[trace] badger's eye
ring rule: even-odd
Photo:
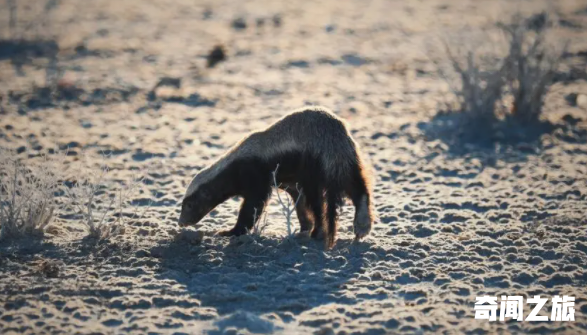
[[[193,206],[192,203],[187,203],[186,202],[185,207],[187,210],[191,210]]]

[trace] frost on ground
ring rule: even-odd
[[[126,181],[138,171],[146,171],[143,192],[133,195],[129,203],[145,215],[126,221],[123,232],[104,240],[85,238],[88,228],[71,216],[55,214],[42,239],[11,240],[0,243],[0,332],[57,333],[285,333],[454,333],[538,332],[587,333],[587,290],[587,134],[585,65],[587,17],[585,6],[573,1],[558,1],[561,32],[570,42],[551,91],[546,95],[543,118],[549,129],[500,125],[492,138],[476,141],[453,126],[461,121],[458,115],[436,115],[450,93],[427,55],[423,54],[425,42],[441,29],[449,32],[486,26],[485,17],[498,17],[509,5],[501,2],[429,1],[413,3],[377,1],[366,3],[325,1],[302,7],[281,3],[220,1],[202,5],[187,1],[155,3],[104,0],[85,4],[83,12],[76,8],[77,2],[60,1],[61,10],[51,12],[68,36],[43,36],[58,45],[63,78],[55,88],[43,89],[46,63],[53,59],[40,52],[27,53],[27,61],[18,63],[5,48],[0,53],[0,146],[15,149],[20,160],[35,163],[56,146],[68,152],[67,162],[77,162],[83,152],[105,156],[113,178]],[[326,105],[348,121],[354,136],[370,159],[375,171],[375,201],[379,219],[368,239],[354,243],[351,205],[342,208],[337,245],[325,253],[323,243],[304,238],[285,239],[288,230],[274,195],[270,208],[262,234],[229,239],[213,235],[235,225],[240,199],[230,199],[190,230],[180,230],[176,223],[185,187],[195,173],[250,131],[274,122],[288,110],[313,103]],[[476,295],[552,296],[565,294],[576,296],[575,322],[487,322],[473,319]],[[208,69],[208,53],[221,42],[224,58]],[[523,8],[538,8],[544,3],[533,1]],[[541,313],[550,314],[550,302]]]

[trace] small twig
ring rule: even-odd
[[[302,188],[301,190],[296,183],[296,189],[298,192],[298,196],[295,202],[288,198],[288,200],[284,201],[281,196],[279,187],[282,185],[278,184],[276,176],[279,168],[279,164],[277,164],[276,169],[272,172],[273,180],[273,187],[275,188],[280,206],[281,206],[282,213],[286,219],[287,231],[287,238],[291,238],[295,234],[297,230],[292,228],[291,217],[302,195]],[[284,189],[287,190],[288,186]]]

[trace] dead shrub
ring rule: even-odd
[[[488,31],[461,34],[442,41],[440,59],[432,59],[437,67],[438,74],[444,79],[455,96],[459,105],[458,109],[466,116],[468,122],[487,126],[496,120],[496,107],[501,103],[503,95],[503,88],[506,84],[508,64],[504,55],[503,49],[505,42],[501,36]]]
[[[273,187],[276,193],[277,193],[278,201],[281,211],[286,220],[287,236],[288,239],[293,238],[297,231],[298,230],[294,228],[294,224],[292,222],[292,216],[296,209],[298,203],[301,198],[303,190],[299,188],[296,183],[296,189],[298,193],[297,199],[293,199],[289,196],[284,199],[281,196],[280,191],[281,184],[277,184],[277,173],[279,168],[279,164],[277,164],[276,169],[272,173]],[[287,192],[287,187],[283,190]]]
[[[538,121],[542,110],[544,99],[552,83],[566,47],[552,39],[554,24],[547,14],[542,14],[546,21],[538,27],[532,24],[531,18],[525,17],[518,13],[506,22],[500,22],[492,29],[476,32],[470,32],[443,41],[442,46],[442,59],[432,59],[440,76],[445,80],[457,98],[460,111],[466,114],[468,121],[490,128],[491,124],[505,117],[510,117],[527,122]],[[512,100],[512,106],[508,109],[504,101]]]
[[[139,213],[139,205],[133,205],[132,198],[140,192],[146,171],[139,171],[122,180],[116,180],[112,178],[109,166],[105,163],[105,156],[98,167],[92,166],[84,153],[78,165],[73,171],[75,178],[65,189],[68,210],[78,215],[81,220],[88,230],[88,237],[98,240],[104,240],[123,231],[125,219],[137,220],[143,217],[149,206]]]
[[[56,195],[60,188],[60,178],[59,167],[62,161],[43,156],[40,162],[25,165],[12,150],[0,149],[0,239],[14,238],[29,235],[42,235],[44,230],[51,221],[57,206]]]
[[[523,17],[519,14],[515,15],[508,24],[500,23],[499,26],[507,35],[509,42],[508,67],[508,81],[510,93],[513,97],[512,116],[519,120],[527,122],[533,122],[538,121],[543,107],[545,97],[548,92],[567,46],[566,42],[558,43],[553,40],[552,31],[555,26],[554,22],[547,13],[543,13],[539,16],[544,18],[544,23],[537,27],[531,25],[532,20]]]

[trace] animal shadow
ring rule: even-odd
[[[317,306],[330,303],[352,303],[342,291],[349,279],[357,277],[365,266],[362,251],[370,249],[370,245],[366,243],[357,243],[350,240],[339,240],[334,250],[330,252],[324,252],[322,242],[310,240],[286,240],[247,235],[236,238],[231,238],[229,243],[221,244],[216,239],[226,239],[218,236],[204,238],[200,245],[193,245],[179,239],[158,245],[162,270],[160,276],[164,278],[174,280],[185,286],[187,293],[201,301],[203,306],[214,307],[220,315],[241,311],[256,313],[274,312],[285,319]]]

